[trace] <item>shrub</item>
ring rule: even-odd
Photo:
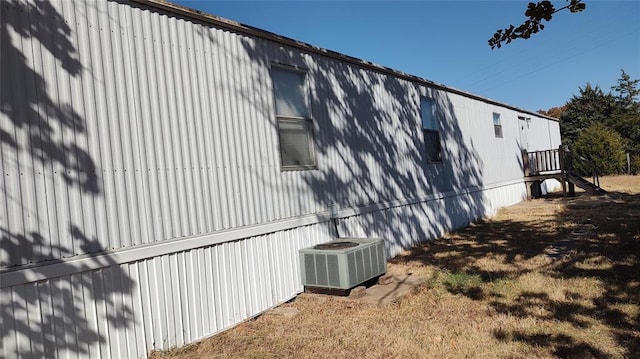
[[[583,130],[574,143],[574,149],[576,153],[586,158],[595,163],[600,174],[603,175],[624,173],[626,169],[625,140],[616,132],[609,129],[600,123],[595,123]],[[574,167],[580,175],[588,175],[592,172],[576,160]]]

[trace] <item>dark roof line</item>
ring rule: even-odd
[[[454,88],[413,75],[334,51],[322,48],[261,29],[234,21],[213,15],[194,9],[162,0],[131,0],[134,2],[163,10],[217,26],[223,28],[245,34],[269,40],[305,51],[317,54],[349,63],[371,69],[380,73],[394,76],[402,79],[443,90],[460,95],[517,111],[541,117],[555,121],[560,121],[553,117],[530,111]]]

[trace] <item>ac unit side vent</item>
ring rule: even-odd
[[[327,262],[329,282],[329,286],[331,287],[340,286],[340,275],[339,270],[338,255],[327,255]]]
[[[300,254],[302,281],[304,286],[341,289],[349,289],[378,276],[386,273],[386,257],[384,249],[384,240],[376,238],[341,238],[338,240],[325,243],[313,247],[301,249]],[[350,241],[350,245],[343,244]]]

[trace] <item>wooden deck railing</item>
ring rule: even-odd
[[[596,164],[584,157],[570,151],[568,146],[562,145],[557,149],[546,150],[529,152],[525,150],[522,151],[523,164],[523,168],[526,180],[530,183],[535,182],[540,182],[546,179],[554,178],[560,181],[563,186],[563,192],[567,193],[564,185],[569,184],[569,190],[570,194],[574,193],[573,185],[575,184],[587,190],[593,190],[594,193],[607,193],[600,188],[599,177],[599,172]],[[581,177],[584,175],[591,178],[591,183]],[[579,165],[579,170],[575,169],[575,165]]]
[[[529,152],[523,149],[523,164],[525,176],[534,176],[551,173],[558,173],[562,172],[564,168],[563,157],[564,152],[560,149],[551,149],[553,150],[548,150]]]

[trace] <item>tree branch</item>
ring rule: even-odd
[[[513,40],[519,38],[528,39],[534,34],[544,29],[543,21],[550,21],[554,13],[567,9],[573,13],[580,12],[584,10],[586,6],[581,0],[566,0],[571,2],[567,5],[558,9],[555,8],[551,1],[546,0],[535,3],[530,2],[524,15],[529,18],[517,27],[511,25],[507,28],[496,31],[492,38],[488,40],[489,45],[492,49],[501,47],[503,43],[508,44]]]

